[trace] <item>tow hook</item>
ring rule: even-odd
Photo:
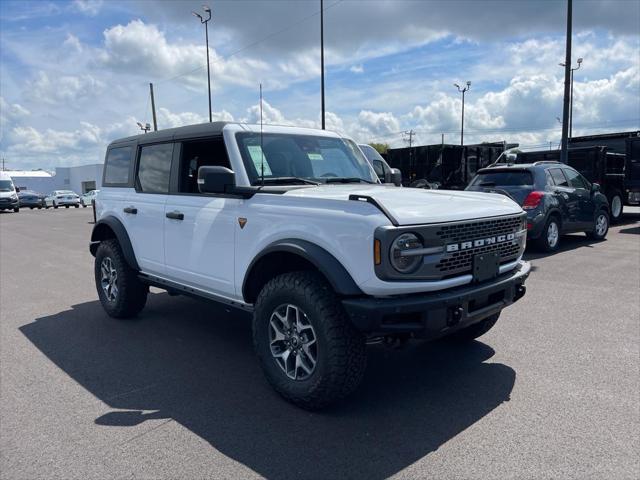
[[[514,298],[514,302],[520,299],[524,296],[526,292],[526,288],[525,285],[520,285],[516,287],[515,297]]]
[[[447,319],[447,326],[451,327],[457,324],[461,321],[464,311],[464,309],[460,306],[456,306],[449,309],[449,315]]]

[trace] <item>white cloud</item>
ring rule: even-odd
[[[160,129],[171,128],[208,122],[208,116],[199,114],[192,112],[186,112],[174,113],[165,108],[159,108],[157,117],[158,123]],[[220,112],[212,112],[212,117],[213,121],[234,121],[233,116],[228,112],[224,110]]]
[[[69,47],[73,52],[78,53],[82,52],[83,48],[81,43],[79,39],[74,35],[68,32],[67,37],[63,43],[63,45]]]
[[[72,6],[78,11],[89,16],[96,16],[100,11],[103,5],[103,0],[74,0]]]
[[[364,69],[362,64],[358,64],[360,65],[355,65],[351,66],[349,70],[353,73],[355,73],[359,74],[364,72]]]
[[[35,79],[27,83],[27,89],[30,95],[39,100],[51,104],[64,103],[71,107],[77,106],[77,103],[89,98],[94,98],[100,95],[105,89],[105,83],[88,74],[78,75],[80,76],[69,75],[55,76],[51,77],[43,71],[39,71]]]

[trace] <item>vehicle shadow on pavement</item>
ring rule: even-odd
[[[398,351],[379,346],[370,346],[367,374],[360,390],[345,402],[328,410],[311,413],[286,403],[267,385],[252,350],[250,320],[247,315],[227,312],[220,307],[184,297],[170,297],[165,293],[150,295],[148,305],[137,321],[118,321],[108,318],[97,301],[76,305],[70,310],[37,319],[19,329],[43,353],[74,380],[114,410],[94,420],[97,425],[126,427],[139,424],[147,419],[171,418],[208,442],[225,455],[270,478],[329,478],[354,477],[375,479],[388,477],[411,465],[481,419],[510,398],[516,375],[514,369],[499,363],[485,363],[494,353],[492,347],[477,341],[462,347],[443,342],[427,344],[416,342]]]
[[[563,235],[560,240],[560,245],[557,251],[551,252],[546,252],[539,250],[533,246],[527,248],[523,257],[526,260],[534,260],[550,256],[561,254],[561,253],[582,248],[593,248],[592,244],[600,243],[602,242],[590,239],[583,233],[577,233],[573,234]]]

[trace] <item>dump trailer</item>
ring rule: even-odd
[[[387,161],[391,167],[400,169],[403,175],[403,186],[427,186],[444,189],[462,190],[466,187],[478,169],[486,167],[494,163],[505,150],[517,146],[517,144],[507,144],[500,142],[464,146],[447,144],[441,144],[391,149],[387,151]]]

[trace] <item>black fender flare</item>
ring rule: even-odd
[[[121,248],[126,261],[131,268],[138,271],[140,270],[135,255],[129,236],[124,226],[119,219],[114,216],[106,216],[98,221],[94,226],[91,235],[90,252],[94,257],[101,240],[112,237],[105,237],[105,233],[107,229],[112,231]]]
[[[347,296],[353,296],[362,295],[363,293],[351,276],[340,262],[330,253],[323,248],[311,242],[298,239],[283,239],[270,244],[261,251],[251,262],[245,273],[242,286],[242,293],[245,300],[249,297],[249,281],[252,275],[254,268],[259,261],[268,255],[274,253],[290,253],[299,256],[313,265],[328,281],[336,293]]]

